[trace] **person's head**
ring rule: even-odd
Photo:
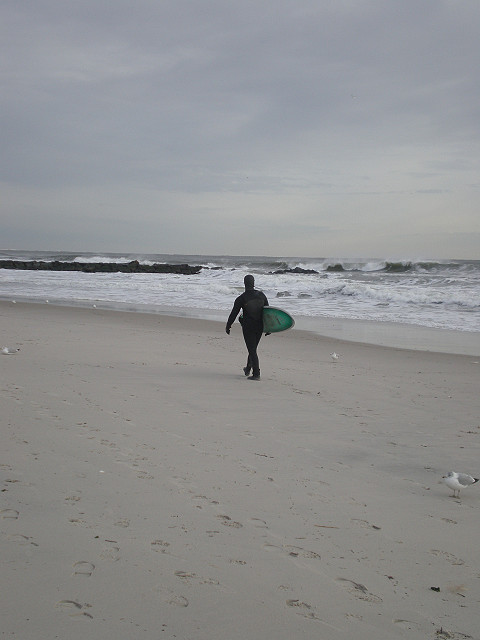
[[[253,289],[254,287],[254,276],[249,274],[244,277],[244,281],[245,289]]]

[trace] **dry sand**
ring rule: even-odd
[[[480,555],[478,545],[480,482],[454,499],[440,478],[448,469],[480,475],[479,357],[411,351],[349,343],[295,330],[261,339],[262,382],[250,382],[243,377],[244,347],[238,323],[227,337],[223,323],[86,309],[4,303],[0,304],[0,341],[22,349],[15,355],[0,355],[0,391],[2,431],[0,533],[2,584],[0,637],[24,639],[95,639],[284,640],[299,639],[358,640],[480,638]],[[342,355],[335,364],[328,355],[334,350]]]

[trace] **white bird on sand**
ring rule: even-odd
[[[466,488],[471,485],[479,481],[479,479],[464,473],[459,473],[451,471],[444,476],[442,476],[444,480],[446,485],[453,490],[453,497],[459,497],[460,491],[462,488]]]
[[[5,346],[4,345],[1,349],[1,353],[5,355],[9,355],[17,353],[17,352],[21,350],[17,348],[12,348]]]
[[[331,357],[333,362],[339,361],[338,360],[340,355],[335,352],[334,352],[330,354]]]

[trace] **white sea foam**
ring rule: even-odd
[[[257,287],[263,289],[272,304],[282,306],[294,315],[388,321],[465,331],[480,331],[480,261],[409,261],[271,258],[259,257],[136,255],[107,255],[34,252],[0,252],[0,259],[121,263],[138,260],[140,264],[165,263],[203,265],[203,269],[195,275],[128,273],[98,273],[8,270],[0,268],[0,299],[26,299],[64,303],[115,304],[140,309],[144,307],[206,309],[224,314],[230,310],[233,300],[243,289],[243,276],[248,272],[255,274]],[[312,270],[317,273],[291,273],[294,268]]]

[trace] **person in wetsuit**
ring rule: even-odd
[[[259,361],[257,353],[257,348],[263,332],[263,307],[269,305],[268,301],[263,292],[259,291],[254,288],[254,278],[251,274],[244,277],[245,292],[236,298],[231,312],[228,318],[226,326],[226,333],[230,335],[230,330],[232,325],[240,311],[243,310],[243,318],[240,318],[244,338],[248,353],[247,365],[243,370],[247,377],[252,370],[252,375],[247,379],[254,380],[260,380],[260,374]]]

